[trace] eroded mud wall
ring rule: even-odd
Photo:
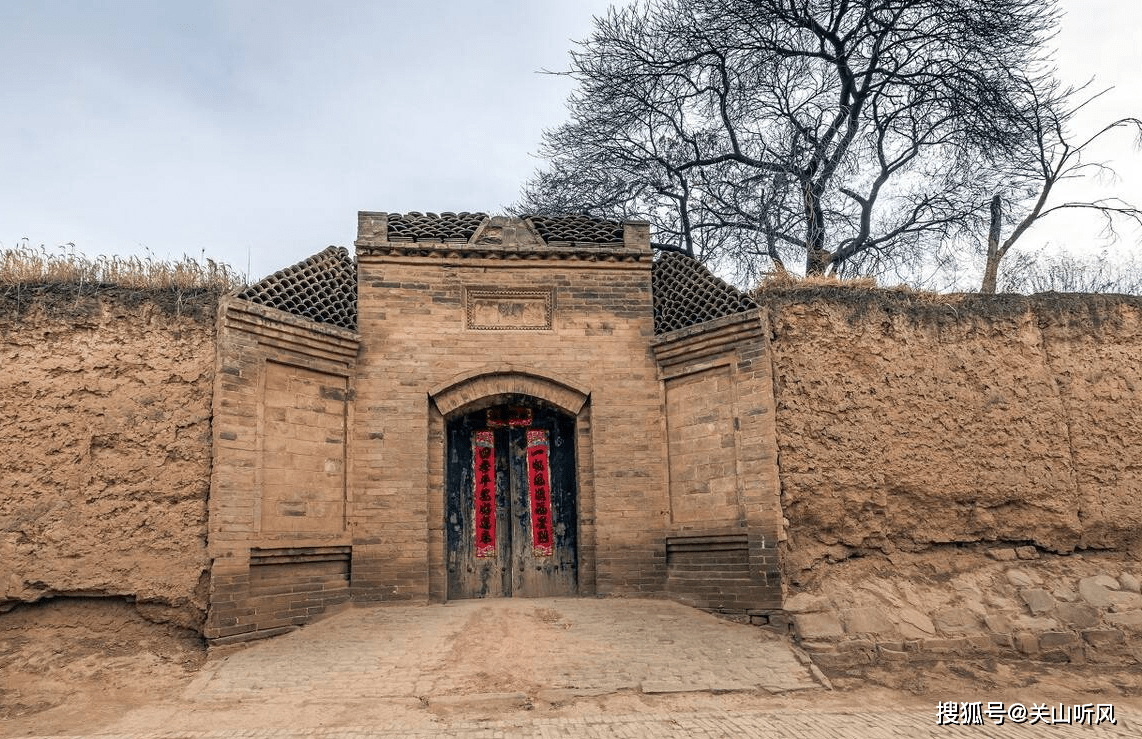
[[[1138,544],[1142,525],[1142,312],[1141,299],[1088,296],[1007,297],[924,300],[910,294],[837,289],[785,293],[770,300],[777,426],[783,509],[790,525],[786,569],[796,583],[797,573],[825,559],[841,559],[859,551],[919,551],[938,543],[1015,542],[1061,552],[1085,547],[1127,549]]]
[[[206,507],[211,465],[211,396],[214,371],[215,295],[107,290],[81,296],[73,287],[0,290],[0,531],[0,608],[63,594],[132,596],[153,617],[200,630],[206,604]]]

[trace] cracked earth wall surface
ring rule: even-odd
[[[939,544],[981,542],[1024,543],[1060,553],[1082,548],[1137,549],[1142,532],[1142,348],[1142,300],[1093,296],[975,297],[922,306],[914,296],[881,292],[876,299],[858,295],[791,301],[770,307],[782,502],[787,525],[786,573],[794,587],[813,566],[859,553],[917,552]]]
[[[128,596],[146,617],[200,630],[206,606],[206,508],[211,462],[211,397],[214,369],[215,295],[150,293],[101,289],[98,295],[79,295],[62,288],[0,295],[0,397],[4,411],[0,418],[0,610],[58,595]]]

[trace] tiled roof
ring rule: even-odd
[[[652,266],[652,286],[655,333],[661,334],[759,307],[757,303],[748,295],[717,278],[696,260],[684,254],[666,251],[657,257]]]
[[[389,213],[387,217],[389,241],[448,241],[467,242],[487,217],[486,213],[428,213],[410,212],[405,214]]]
[[[430,241],[468,243],[483,225],[489,223],[489,217],[486,213],[453,212],[431,213],[408,212],[382,214],[388,223],[384,238],[389,242],[415,242]],[[581,215],[565,216],[548,216],[532,215],[521,218],[548,245],[620,245],[624,243],[624,224]]]
[[[357,326],[356,266],[345,248],[331,246],[317,254],[288,268],[279,271],[242,291],[237,297],[254,303],[271,307],[317,322],[355,331]]]
[[[569,216],[544,216],[534,215],[527,218],[546,243],[560,242],[608,244],[623,243],[624,237],[624,227],[622,222],[610,221],[581,215]]]

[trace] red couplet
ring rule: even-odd
[[[533,546],[534,556],[551,556],[553,552],[553,538],[551,498],[549,480],[549,449],[548,432],[544,430],[527,430],[527,455]]]
[[[476,556],[483,558],[496,557],[496,522],[495,451],[494,434],[491,430],[476,431],[473,436],[475,532]]]

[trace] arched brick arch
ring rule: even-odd
[[[476,409],[482,404],[494,402],[496,398],[514,394],[522,394],[543,400],[561,409],[572,416],[578,416],[587,401],[589,393],[571,382],[550,373],[539,374],[533,370],[521,368],[511,364],[504,364],[484,368],[458,376],[431,391],[430,396],[442,416],[446,417]]]

